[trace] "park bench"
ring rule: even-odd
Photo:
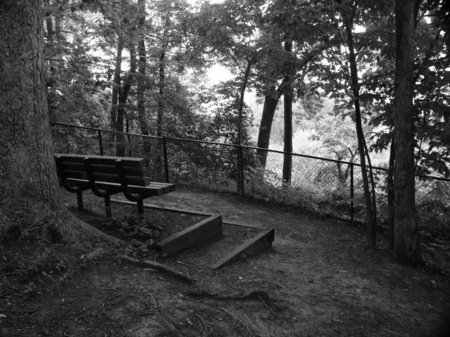
[[[82,192],[91,189],[94,194],[105,199],[105,205],[106,215],[111,218],[111,203],[110,196],[119,193],[123,193],[127,199],[137,203],[139,217],[143,217],[144,212],[143,199],[154,196],[159,196],[174,191],[175,187],[172,183],[153,182],[146,176],[145,171],[144,158],[139,158],[65,154],[55,154],[55,158],[59,179],[64,188],[70,192],[77,194],[78,209],[83,209],[83,203]]]

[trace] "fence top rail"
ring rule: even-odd
[[[274,153],[285,154],[300,157],[343,164],[349,165],[353,165],[361,167],[361,164],[352,162],[338,160],[334,159],[315,156],[277,150],[261,148],[252,146],[235,144],[229,144],[217,142],[202,140],[183,138],[159,136],[147,135],[115,131],[99,128],[81,126],[70,124],[65,123],[53,122],[52,125],[90,130],[98,132],[99,131],[104,132],[121,134],[134,136],[139,137],[144,137],[148,138],[169,140],[187,142],[204,144],[225,146],[239,148],[239,147],[252,150],[260,150]],[[430,179],[445,181],[450,181],[450,178],[439,177],[431,175],[420,175],[416,174],[415,176],[419,178]],[[372,169],[386,171],[388,170],[388,168],[373,166],[371,166]]]
[[[164,137],[147,135],[132,133],[109,130],[101,128],[100,128],[81,126],[71,124],[56,122],[52,122],[53,125],[62,126],[71,128],[75,128],[89,130],[98,132],[99,131],[103,132],[120,134],[141,137],[155,138],[160,139]]]
[[[88,127],[56,122],[52,124],[66,127],[77,128],[95,131],[100,131],[105,132],[122,134],[141,137],[145,137],[159,139],[163,139],[177,141],[196,143],[233,147],[237,148],[238,147],[255,150],[261,150],[275,153],[286,154],[290,154],[290,155],[332,162],[344,164],[352,164],[358,166],[361,164],[344,161],[337,160],[333,159],[301,154],[296,153],[292,152],[285,152],[277,150],[260,148],[252,146],[235,144],[229,144],[218,142],[202,140],[194,139],[171,137],[164,137],[156,136],[122,132],[103,129],[101,128]],[[385,168],[372,167],[376,169],[386,170]]]

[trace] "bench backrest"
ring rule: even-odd
[[[85,158],[89,158],[88,164],[91,171],[96,182],[122,183],[117,167],[117,160],[120,160],[122,165],[126,184],[130,185],[145,186],[150,183],[150,179],[145,176],[144,163],[145,162],[143,158],[122,157],[83,155],[77,155],[55,154],[55,159],[57,162],[58,176],[64,176],[67,180],[68,178],[88,180]],[[60,170],[64,170],[63,174],[61,174]]]

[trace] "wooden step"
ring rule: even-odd
[[[223,235],[222,219],[222,215],[214,215],[190,227],[167,238],[157,243],[156,242],[156,247],[162,256],[172,256],[192,246],[202,244],[217,239]]]
[[[218,269],[224,266],[232,263],[239,259],[243,255],[252,255],[260,252],[270,247],[274,239],[275,232],[273,228],[271,230],[261,233],[246,242],[234,250],[229,254],[210,267],[214,269]]]

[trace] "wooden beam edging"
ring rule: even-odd
[[[144,208],[154,209],[178,213],[182,213],[194,215],[198,215],[210,217],[217,214],[200,212],[200,211],[189,210],[185,209],[180,209],[167,207],[163,207],[153,204],[148,204],[144,203]],[[113,202],[128,205],[135,205],[135,203],[128,201],[124,200],[112,199],[111,202]]]
[[[172,256],[192,246],[202,244],[211,241],[220,237],[223,235],[222,219],[222,215],[214,215],[200,222],[157,243],[156,242],[156,247],[162,256]]]
[[[259,234],[238,247],[229,254],[221,259],[210,267],[214,269],[218,269],[224,266],[232,263],[239,259],[243,255],[252,255],[260,252],[270,247],[274,240],[275,232],[274,228],[265,232]]]
[[[182,213],[186,214],[203,216],[210,217],[218,214],[208,213],[185,209],[172,208],[168,207],[164,207],[153,204],[148,204],[144,203],[144,208],[152,209],[177,213]],[[223,219],[222,223],[226,225],[232,225],[245,227],[256,228],[264,228],[263,226],[250,224],[241,223]],[[136,203],[125,200],[111,199],[111,202],[128,205],[136,206]]]

